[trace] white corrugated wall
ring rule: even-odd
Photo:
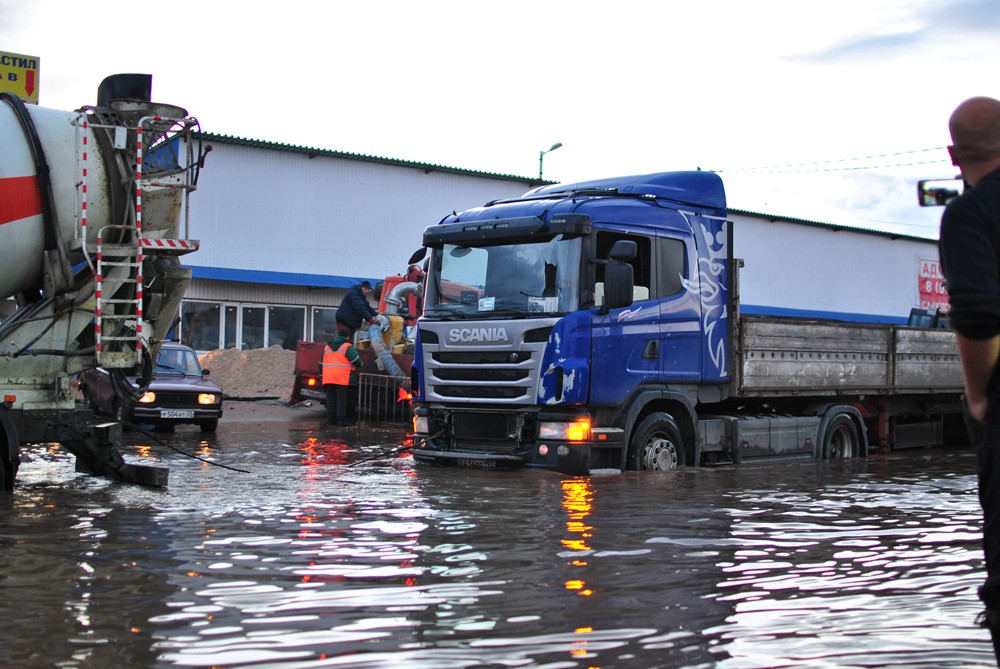
[[[911,308],[920,306],[918,291],[918,268],[920,258],[938,259],[935,241],[892,237],[863,231],[807,224],[771,218],[732,214],[734,257],[744,259],[746,265],[740,272],[741,304],[754,308],[777,308],[786,310],[815,312],[819,315],[869,315],[907,318]]]
[[[191,237],[201,241],[201,249],[184,260],[186,265],[246,270],[375,278],[405,271],[407,259],[420,246],[423,230],[450,212],[480,205],[489,200],[520,195],[530,189],[527,183],[325,156],[310,157],[301,153],[220,143],[215,145],[202,171],[197,192],[191,197]]]

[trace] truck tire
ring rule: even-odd
[[[635,429],[630,440],[627,461],[627,470],[667,471],[684,465],[684,446],[681,432],[676,422],[668,413],[656,412],[645,417]]]
[[[845,414],[839,414],[832,419],[826,429],[823,439],[822,458],[826,460],[850,459],[857,457],[861,454],[861,447],[858,429],[853,419]]]

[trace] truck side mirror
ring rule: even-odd
[[[946,179],[924,180],[918,181],[918,198],[920,207],[935,206],[943,206],[959,195],[964,191],[964,181],[959,178],[954,179]]]
[[[633,303],[634,281],[633,266],[627,263],[612,259],[605,267],[604,305],[601,312],[606,314],[608,309],[628,307]]]

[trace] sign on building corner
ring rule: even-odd
[[[943,312],[948,312],[949,303],[942,270],[939,259],[917,257],[917,266],[918,302],[921,309],[937,309]]]
[[[39,80],[40,59],[38,57],[0,51],[0,92],[9,92],[17,96],[26,104],[38,104]]]

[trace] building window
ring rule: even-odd
[[[217,303],[206,303],[183,301],[181,309],[181,342],[199,351],[208,351],[220,348],[220,321],[221,305]]]
[[[297,342],[303,337],[305,312],[304,307],[269,306],[268,310],[267,337],[268,346],[279,346],[288,350],[294,350]]]
[[[312,312],[312,335],[311,340],[315,342],[325,342],[334,337],[336,333],[336,322],[335,318],[336,312],[336,308],[329,308],[313,307]]]
[[[181,341],[198,351],[207,351],[221,348],[258,349],[273,346],[294,350],[305,329],[306,307],[273,306],[184,301],[181,307],[181,320],[180,333]]]

